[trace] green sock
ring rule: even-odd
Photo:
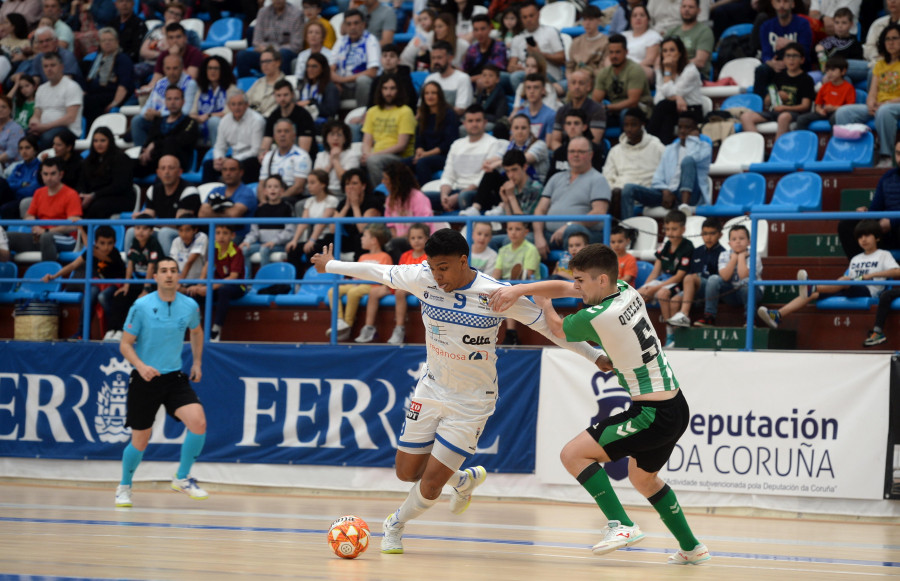
[[[577,476],[577,480],[594,499],[608,520],[616,520],[626,526],[634,526],[633,522],[627,515],[612,486],[605,470],[597,463],[592,463]]]
[[[681,549],[685,551],[692,551],[699,543],[690,528],[674,492],[667,484],[662,489],[647,500],[659,514],[663,522],[677,540]]]

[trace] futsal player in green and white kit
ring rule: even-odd
[[[633,402],[630,408],[586,429],[567,444],[560,453],[564,466],[593,497],[609,521],[603,537],[593,548],[593,554],[602,555],[638,542],[645,537],[637,524],[630,519],[618,498],[601,464],[629,456],[629,477],[636,490],[646,497],[679,542],[680,550],[668,559],[671,564],[698,564],[710,559],[709,551],[692,533],[674,492],[658,475],[688,425],[689,409],[651,323],[643,299],[630,285],[617,279],[618,261],[616,254],[606,245],[592,244],[581,250],[570,262],[575,284],[564,281],[547,281],[502,288],[492,293],[491,306],[499,312],[522,295],[532,295],[543,310],[551,330],[557,337],[570,341],[593,341],[604,349],[608,358],[604,371],[614,370],[622,387],[629,391]],[[551,298],[581,297],[588,307],[563,319],[553,309]]]

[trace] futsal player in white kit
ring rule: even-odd
[[[406,522],[419,516],[436,503],[445,485],[451,485],[451,512],[459,515],[468,507],[474,489],[486,480],[486,470],[481,466],[460,470],[462,463],[475,452],[478,438],[495,407],[498,391],[495,349],[498,331],[506,318],[511,318],[542,334],[557,344],[574,351],[595,363],[599,353],[586,342],[570,343],[553,336],[540,308],[525,298],[515,301],[501,316],[489,307],[489,297],[494,290],[508,285],[471,268],[468,263],[469,245],[461,234],[447,227],[434,233],[424,247],[428,262],[422,264],[390,266],[335,260],[330,245],[311,259],[319,273],[328,272],[382,283],[392,288],[405,290],[420,299],[426,334],[427,366],[417,385],[398,444],[395,473],[403,481],[414,483],[408,496],[397,510],[385,519],[382,553],[403,553],[402,535]]]

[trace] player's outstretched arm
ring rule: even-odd
[[[562,319],[553,307],[551,299],[540,295],[534,295],[535,304],[542,309],[550,332],[556,337],[563,339],[567,339],[563,330],[563,324]]]
[[[585,341],[571,342],[567,340],[563,330],[562,320],[553,308],[550,298],[535,295],[535,304],[524,298],[520,298],[512,305],[507,316],[516,320],[528,326],[533,330],[541,334],[558,346],[577,353],[592,363],[596,362],[601,352]],[[555,317],[558,334],[550,323],[550,317]],[[541,301],[545,301],[550,310],[543,310]]]
[[[326,273],[326,264],[331,261],[335,260],[333,252],[333,244],[328,244],[323,248],[322,252],[316,254],[311,257],[311,262],[315,267],[318,273]]]
[[[569,297],[580,298],[580,294],[576,292],[572,283],[567,281],[555,280],[553,281],[542,281],[502,287],[497,289],[491,293],[489,305],[495,312],[503,312],[510,308],[520,297],[528,295],[533,296],[541,296],[549,298],[562,298]]]

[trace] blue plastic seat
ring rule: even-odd
[[[719,40],[734,36],[742,36],[752,34],[753,28],[753,23],[742,23],[740,24],[732,25],[724,30]]]
[[[807,130],[798,130],[783,134],[774,144],[768,162],[750,164],[749,171],[759,173],[788,173],[797,170],[804,164],[815,160],[818,149],[818,138],[816,134]]]
[[[430,73],[427,71],[413,71],[410,75],[415,91],[416,90],[417,94],[421,94],[422,87],[424,84],[427,77]]]
[[[866,132],[859,140],[849,140],[832,136],[827,145],[826,150],[821,161],[814,161],[806,163],[802,166],[805,171],[826,172],[849,172],[856,167],[871,167],[874,154],[874,137],[872,132]]]
[[[288,306],[317,306],[321,303],[326,302],[329,289],[333,287],[326,283],[343,278],[339,275],[331,273],[319,273],[313,268],[309,268],[304,274],[303,281],[320,281],[318,282],[298,285],[299,288],[294,293],[285,295],[275,295],[274,299],[275,305]]]
[[[201,47],[204,51],[209,48],[225,46],[226,42],[240,40],[243,36],[243,21],[237,18],[222,18],[213,22],[206,35],[206,39],[202,42]]]
[[[203,163],[213,159],[214,149],[210,148],[203,157],[201,161],[197,162],[197,151],[194,149],[192,166],[189,171],[185,171],[181,176],[184,181],[193,184],[198,184],[202,182]],[[155,180],[155,175],[153,177]]]
[[[14,280],[9,282],[0,282],[0,303],[7,303],[14,302],[16,297],[14,290],[17,283]],[[17,267],[15,263],[11,262],[0,262],[0,278],[17,278]]]
[[[285,262],[274,262],[262,266],[256,273],[255,279],[266,280],[283,280],[288,285],[292,285],[296,279],[296,269],[293,264]],[[281,295],[266,294],[259,292],[274,285],[276,283],[260,283],[258,284],[253,284],[250,289],[244,296],[237,300],[232,302],[233,305],[240,306],[267,306],[274,302],[274,298]]]
[[[763,108],[763,99],[758,95],[754,93],[743,93],[726,98],[718,109],[723,110],[734,107],[744,107],[756,112],[761,112]]]
[[[703,205],[696,207],[696,214],[704,216],[737,216],[745,213],[754,205],[764,204],[766,195],[766,179],[760,174],[749,172],[729,176],[722,185],[715,203],[711,206]]]
[[[257,78],[255,77],[241,77],[237,79],[237,85],[240,90],[246,93],[252,86],[256,82]]]
[[[395,33],[393,42],[397,44],[405,44],[411,42],[415,36],[416,30],[414,18],[410,18],[407,30],[403,33]]]
[[[871,306],[877,304],[878,299],[871,297],[855,297],[851,298],[838,296],[817,300],[816,305],[817,309],[822,310],[869,310]]]
[[[632,286],[635,288],[640,288],[644,283],[651,273],[654,267],[654,264],[646,261],[639,260],[637,261],[638,271],[637,276]]]
[[[759,204],[751,206],[751,212],[784,212],[821,211],[822,203],[822,179],[817,173],[809,172],[799,172],[786,175],[778,182],[772,199],[769,204]]]

